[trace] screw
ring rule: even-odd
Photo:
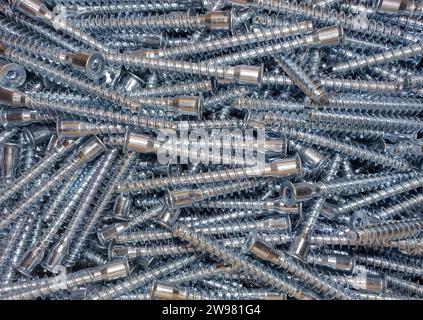
[[[220,38],[204,43],[200,42],[187,44],[182,46],[177,46],[170,48],[159,49],[154,52],[149,52],[149,56],[151,55],[157,57],[170,57],[174,58],[179,56],[188,55],[192,55],[204,52],[223,50],[227,48],[245,45],[249,45],[266,41],[273,40],[284,37],[297,35],[313,31],[313,24],[307,21],[305,22],[299,22],[295,24],[262,30],[258,29],[251,32],[240,35],[235,35],[231,37]]]
[[[299,261],[284,254],[284,252],[277,250],[267,243],[260,239],[254,236],[246,241],[245,248],[246,251],[264,260],[269,261],[286,270],[290,273],[297,277],[307,285],[313,288],[313,290],[317,291],[330,298],[340,299],[342,300],[353,299],[353,294],[349,293],[345,290],[338,289],[332,281],[312,272],[307,266]]]
[[[126,260],[109,262],[107,265],[87,269],[83,269],[77,272],[58,276],[46,278],[42,278],[30,281],[22,282],[10,285],[10,287],[3,287],[1,291],[10,291],[9,293],[1,297],[0,299],[7,300],[19,300],[30,299],[44,296],[62,290],[69,290],[84,285],[100,281],[111,281],[128,276],[130,272],[129,266]]]
[[[371,100],[351,95],[338,95],[335,97],[330,97],[330,101],[329,104],[331,108],[353,112],[358,111],[365,112],[371,114],[391,115],[404,114],[418,114],[422,105],[421,101],[417,99],[399,98],[390,97],[389,99],[385,97],[375,97]]]
[[[178,224],[173,227],[172,231],[175,236],[190,242],[195,247],[202,251],[208,252],[222,259],[225,263],[229,264],[238,269],[240,269],[254,277],[264,282],[275,289],[280,290],[287,293],[288,295],[301,300],[306,299],[313,299],[313,297],[308,295],[290,280],[286,279],[267,268],[254,262],[248,258],[230,251],[190,229]]]
[[[62,167],[48,182],[26,199],[17,204],[11,211],[4,215],[0,221],[0,228],[3,228],[21,214],[44,194],[46,193],[60,183],[63,179],[70,178],[72,173],[82,167],[85,163],[90,161],[104,151],[105,147],[98,138],[92,138],[82,146],[81,145],[80,151],[72,158],[70,160],[67,167]]]
[[[286,14],[295,16],[297,18],[307,19],[317,23],[330,24],[339,24],[346,29],[347,29],[372,36],[377,35],[377,36],[399,41],[418,42],[418,38],[408,34],[396,26],[386,25],[382,22],[369,19],[366,17],[350,15],[346,15],[335,10],[329,11],[323,8],[313,7],[306,4],[298,4],[293,1],[284,2],[279,0],[229,0],[226,2],[237,6],[262,9],[282,15]]]
[[[405,116],[386,117],[382,116],[359,115],[344,113],[309,111],[308,116],[309,120],[314,122],[333,123],[345,123],[357,128],[364,126],[371,129],[387,131],[397,131],[407,133],[421,131],[423,125],[421,121],[412,119]]]
[[[68,225],[66,230],[57,242],[55,242],[46,260],[42,265],[46,269],[52,271],[54,267],[61,265],[65,257],[69,252],[71,243],[74,238],[79,238],[78,234],[84,217],[89,211],[91,204],[95,197],[100,187],[110,170],[117,154],[117,150],[115,149],[108,152],[102,160],[95,177],[88,188],[87,192],[83,196]]]
[[[289,159],[281,159],[275,160],[268,164],[266,164],[262,167],[248,167],[236,169],[229,169],[214,171],[216,172],[211,171],[204,173],[190,174],[171,177],[167,177],[143,180],[141,181],[118,185],[116,192],[134,192],[142,190],[146,191],[173,186],[198,185],[208,183],[235,180],[240,180],[255,177],[288,177],[300,174],[301,172],[301,163],[299,157]]]
[[[279,132],[288,138],[292,138],[304,141],[304,142],[327,148],[348,156],[355,157],[375,163],[402,170],[408,169],[410,166],[408,163],[398,159],[393,159],[378,153],[374,152],[370,149],[362,145],[350,142],[351,143],[342,142],[336,139],[323,136],[279,128]]]
[[[174,285],[158,281],[155,281],[152,286],[150,293],[152,298],[156,298],[168,300],[214,300],[213,297],[206,293],[190,290],[186,288],[182,289]]]
[[[11,10],[18,10],[28,16],[41,21],[51,26],[56,30],[61,31],[68,34],[77,40],[102,52],[109,52],[111,51],[100,42],[93,37],[81,31],[82,30],[78,27],[69,23],[59,15],[55,15],[52,11],[48,10],[41,1],[35,0],[13,0],[11,3]]]
[[[54,8],[54,12],[64,17],[75,17],[82,18],[79,16],[90,14],[104,14],[109,13],[132,12],[148,12],[152,11],[156,12],[161,11],[182,11],[190,9],[201,9],[203,6],[203,1],[198,1],[178,2],[173,0],[156,2],[148,0],[144,0],[136,3],[104,3],[99,2],[98,5],[95,1],[89,5],[69,4],[71,3],[60,4],[58,3]]]
[[[334,26],[320,29],[309,35],[288,41],[280,42],[247,50],[240,51],[236,53],[227,54],[214,59],[206,60],[208,64],[217,66],[230,64],[245,63],[255,59],[271,55],[272,56],[283,54],[304,47],[321,47],[334,45],[342,42],[344,36],[343,29],[337,26]]]
[[[359,175],[349,179],[335,179],[331,181],[321,181],[314,183],[301,182],[299,183],[292,183],[287,181],[280,187],[283,191],[283,199],[288,206],[293,205],[297,202],[306,201],[319,196],[329,197],[333,195],[350,195],[384,188],[417,176],[415,172],[404,173],[400,173],[387,173],[363,175]]]
[[[289,253],[299,259],[304,259],[308,252],[310,245],[309,239],[317,222],[320,212],[321,208],[324,203],[324,198],[321,197],[314,202],[310,210],[310,212],[305,219],[301,224],[299,231],[290,246]],[[329,182],[333,180],[339,169],[341,160],[341,156],[337,154],[332,158],[332,162],[328,170],[328,171],[322,180],[325,182]]]
[[[415,235],[419,234],[422,222],[418,219],[409,219],[411,220],[393,221],[388,221],[373,225],[365,226],[353,230],[347,231],[347,236],[354,241],[366,243],[370,242],[374,243],[375,242],[399,239],[411,237]]]
[[[199,256],[189,256],[161,266],[161,267],[145,272],[141,272],[137,275],[132,276],[130,279],[124,280],[116,284],[107,287],[103,287],[98,291],[93,292],[86,297],[86,300],[109,300],[115,298],[141,286],[150,282],[152,282],[159,278],[177,271],[191,264],[197,260]]]
[[[338,207],[332,205],[326,204],[322,210],[323,210],[325,216],[334,218],[345,213],[360,209],[382,200],[420,187],[423,182],[422,176],[417,176],[417,177],[407,180],[401,182],[379,191],[374,191],[373,193],[359,197],[349,202]]]
[[[23,173],[19,178],[15,180],[13,184],[8,185],[0,196],[0,204],[4,204],[7,200],[14,196],[15,193],[19,192],[33,181],[54,164],[58,162],[61,157],[68,151],[72,149],[76,145],[75,141],[70,140],[66,140],[62,143],[58,143],[54,145],[51,152],[47,152],[46,156],[39,161],[35,166],[33,166],[29,172],[27,171]]]
[[[42,43],[43,39],[39,37],[34,39],[28,42],[28,38],[32,34],[24,35],[26,34],[18,36],[3,36],[2,41],[9,46],[23,50],[37,57],[59,63],[65,66],[70,66],[75,69],[85,73],[87,77],[93,80],[96,80],[102,77],[104,71],[105,63],[103,56],[97,52],[92,54],[81,52],[69,52],[53,45],[49,45],[48,50]]]
[[[193,231],[207,235],[219,235],[243,233],[244,234],[254,230],[261,231],[272,231],[270,232],[290,231],[291,227],[290,217],[282,217],[278,218],[268,218],[251,222],[242,222],[223,224],[225,225],[220,224],[208,226],[193,227]],[[172,239],[172,232],[160,230],[154,231],[137,231],[128,233],[124,233],[120,235],[115,235],[115,241],[121,243],[126,242],[150,241]],[[163,225],[168,225],[168,222],[163,222]],[[107,241],[106,236],[102,241]],[[122,232],[120,229],[118,234]]]

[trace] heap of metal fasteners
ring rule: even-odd
[[[361,299],[366,300],[419,299],[423,298],[423,239],[422,235],[423,179],[423,71],[423,2],[419,0],[311,0],[307,1],[275,0],[4,0],[0,2],[0,299],[131,299],[201,299]],[[183,150],[194,151],[187,160]],[[207,157],[196,157],[200,149]]]

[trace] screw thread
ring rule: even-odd
[[[77,20],[77,25],[84,30],[94,34],[98,33],[102,33],[110,31],[121,33],[130,30],[148,32],[166,31],[167,32],[178,30],[187,32],[196,29],[208,28],[205,20],[206,16],[197,14],[193,15],[189,12],[185,13],[179,12],[177,13],[173,13],[161,15],[154,15],[150,14],[141,16],[139,15],[125,14],[119,13],[117,17],[109,16],[103,16],[99,15],[95,16],[90,16],[83,19]]]
[[[353,92],[364,93],[372,93],[385,96],[388,95],[397,95],[403,93],[403,82],[399,81],[395,82],[389,81],[374,81],[362,80],[340,79],[334,79],[324,78],[320,80],[321,85],[328,89],[335,90],[337,94],[342,92],[347,93]]]
[[[213,235],[242,234],[247,234],[252,231],[290,231],[290,219],[287,217],[282,217],[277,219],[270,218],[256,221],[240,222],[207,226],[193,227],[193,231],[208,235]],[[146,242],[160,240],[172,239],[173,237],[172,232],[160,230],[144,231],[135,231],[117,235],[114,239],[116,243],[139,242]]]
[[[58,33],[52,28],[43,23],[30,18],[25,15],[26,14],[14,11],[13,15],[7,14],[5,15],[12,20],[8,25],[7,30],[11,30],[12,27],[15,35],[19,35],[22,33],[22,29],[18,27],[21,25],[30,30],[42,36],[52,42],[69,51],[74,52],[81,51],[82,47],[80,43],[77,42],[73,39],[68,36],[65,36]],[[1,21],[0,25],[4,25],[4,20]]]
[[[313,46],[313,42],[309,38],[313,36],[308,36],[304,37],[295,37],[292,39],[287,41],[283,41],[275,39],[273,43],[267,43],[263,46],[257,46],[250,49],[244,50],[239,50],[233,53],[229,53],[216,58],[205,60],[208,64],[217,66],[232,65],[236,65],[240,63],[250,64],[253,60],[264,57],[269,56],[275,56],[276,54],[280,54],[293,51],[300,48],[311,46]]]
[[[3,204],[9,199],[16,193],[21,191],[24,187],[30,185],[32,181],[41,174],[47,170],[55,165],[63,156],[70,148],[64,147],[60,147],[55,149],[51,152],[47,152],[46,156],[38,161],[36,165],[32,167],[30,171],[26,171],[22,173],[20,177],[11,184],[7,185],[7,187],[0,196],[0,204]]]
[[[143,0],[139,2],[131,2],[127,3],[123,2],[111,3],[102,3],[102,1],[86,4],[82,1],[80,2],[85,4],[71,4],[55,5],[59,12],[59,13],[67,17],[76,17],[80,18],[81,15],[92,14],[105,14],[127,12],[157,12],[180,11],[185,11],[189,9],[198,9],[202,8],[202,1],[194,0],[184,0],[182,1],[166,0],[155,1],[151,0]]]
[[[137,91],[130,95],[132,97],[143,97],[149,96],[153,97],[158,96],[174,96],[183,95],[201,92],[212,91],[212,83],[209,81],[199,81],[197,82],[191,82],[179,83],[157,87],[149,88],[142,89]]]
[[[378,242],[405,238],[412,237],[420,233],[421,228],[423,225],[423,220],[419,219],[408,219],[410,220],[393,221],[389,221],[383,222],[379,224],[361,227],[351,230],[347,233],[347,237],[351,238],[360,243]]]
[[[408,133],[421,131],[423,126],[423,122],[410,117],[399,115],[395,115],[388,117],[379,115],[377,116],[357,114],[343,113],[328,111],[323,112],[317,111],[310,111],[308,114],[308,119],[312,122],[318,122],[340,124],[347,124],[354,128],[368,128],[376,130],[384,131]]]
[[[403,170],[410,168],[410,164],[400,159],[394,159],[385,155],[375,152],[370,148],[356,143],[350,142],[348,143],[339,141],[338,139],[330,138],[320,135],[316,135],[288,129],[279,128],[279,131],[288,138],[298,139],[310,144],[333,150],[351,157],[366,160],[376,164],[378,164],[396,169]]]
[[[242,270],[254,277],[261,280],[272,287],[282,291],[286,293],[290,296],[301,300],[311,298],[299,287],[292,281],[277,274],[273,271],[258,264],[246,257],[237,254],[224,248],[224,247],[185,227],[179,224],[174,226],[173,231],[174,235],[191,243],[196,248],[202,251],[208,252],[221,259],[226,263],[230,265],[234,268]]]
[[[280,56],[275,59],[285,72],[298,87],[310,98],[317,103],[325,105],[328,104],[329,98],[322,85],[319,81],[312,79],[307,72],[300,68],[298,64],[289,58]]]
[[[204,52],[221,51],[228,48],[232,48],[236,46],[246,45],[273,40],[284,37],[297,35],[309,32],[313,30],[313,25],[309,22],[295,22],[295,23],[285,26],[276,27],[268,29],[258,29],[248,33],[236,35],[229,37],[218,38],[211,41],[205,42],[191,43],[181,46],[162,49],[157,52],[158,56],[167,57],[177,57],[185,55],[189,55],[192,56],[199,53]]]
[[[337,179],[329,183],[321,182],[316,183],[316,187],[319,191],[319,194],[327,197],[333,195],[340,194],[345,195],[349,195],[385,188],[389,186],[411,178],[416,177],[417,173],[414,171],[404,173],[380,173],[356,176],[348,179]]]
[[[250,7],[267,10],[282,15],[290,14],[303,19],[311,20],[314,22],[328,25],[339,24],[343,27],[354,32],[363,33],[374,38],[384,38],[399,41],[418,42],[419,38],[406,32],[398,27],[365,17],[358,15],[352,15],[337,11],[327,7],[322,8],[315,6],[311,6],[306,3],[301,3],[297,1],[265,0],[253,0],[240,4],[245,7]]]
[[[375,54],[354,59],[341,63],[336,64],[332,67],[332,71],[336,73],[343,73],[352,72],[358,70],[362,70],[366,68],[370,68],[376,65],[381,64],[385,64],[399,60],[403,60],[407,58],[412,57],[420,56],[423,51],[423,45],[420,43],[406,46],[396,49],[391,49],[387,51],[380,53]]]
[[[404,181],[394,185],[382,190],[375,191],[371,194],[362,196],[355,199],[334,209],[338,215],[342,215],[342,214],[360,209],[393,196],[421,187],[423,184],[423,176],[418,175],[417,177]]]
[[[423,267],[420,262],[414,261],[409,261],[405,264],[398,259],[393,257],[386,257],[374,256],[363,254],[356,254],[355,256],[357,263],[363,264],[367,266],[373,266],[380,269],[386,269],[390,272],[393,271],[397,271],[408,274],[408,275],[416,277],[421,277],[423,274]]]
[[[237,109],[241,109],[245,108],[251,110],[255,112],[278,111],[299,112],[304,111],[305,107],[304,103],[299,101],[294,100],[270,99],[243,98],[239,98],[235,100],[235,105]]]
[[[385,220],[392,219],[397,216],[404,212],[407,212],[420,206],[423,204],[423,195],[419,194],[417,195],[413,195],[401,200],[401,201],[396,204],[382,210],[374,215],[376,218]]]
[[[399,98],[371,97],[373,99],[361,98],[351,95],[338,95],[331,97],[329,106],[334,109],[339,109],[351,112],[358,111],[384,115],[393,115],[402,114],[409,115],[422,113],[421,112],[423,105],[419,99]]]
[[[75,264],[79,257],[86,250],[83,250],[87,243],[89,236],[94,233],[98,224],[102,214],[106,209],[112,199],[114,194],[114,190],[117,183],[124,175],[134,162],[136,157],[136,153],[129,153],[119,168],[118,170],[116,166],[113,170],[114,172],[111,176],[106,188],[101,196],[98,201],[98,203],[94,209],[83,231],[79,237],[71,244],[68,254],[66,257],[66,266],[72,266]]]
[[[126,280],[120,282],[116,284],[111,285],[107,287],[104,287],[99,290],[94,292],[85,298],[88,300],[111,300],[117,297],[136,289],[141,286],[154,281],[168,274],[170,274],[190,265],[195,262],[199,258],[196,256],[189,256],[167,264],[163,265],[156,269],[150,270],[152,271],[143,272]]]
[[[92,170],[93,179],[83,196],[80,202],[64,232],[53,246],[46,263],[50,269],[62,263],[63,260],[68,253],[70,245],[73,239],[76,238],[77,233],[81,233],[81,229],[84,218],[89,212],[91,205],[108,174],[117,155],[117,149],[111,149],[101,160],[97,161]],[[60,251],[61,246],[65,248],[63,251]]]
[[[93,96],[97,96],[118,104],[132,110],[139,111],[139,102],[129,98],[110,88],[95,84],[85,78],[78,76],[67,70],[62,69],[57,66],[45,63],[41,61],[15,49],[8,48],[4,53],[5,56],[18,63],[28,68],[39,75],[57,83],[73,88],[77,88]]]
[[[229,181],[234,180],[239,181],[247,179],[251,177],[259,177],[263,172],[263,168],[251,167],[240,167],[242,168],[229,169],[191,174],[177,176],[156,178],[138,181],[136,182],[122,183],[117,186],[116,192],[120,193],[125,192],[130,192],[135,193],[142,190],[144,191],[148,191],[165,188],[173,186],[200,185],[210,183],[217,183],[223,181]]]

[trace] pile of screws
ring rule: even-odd
[[[412,0],[313,0],[296,2],[287,0],[11,0],[0,2],[0,146],[1,172],[0,197],[0,299],[187,299],[372,299],[419,299],[423,297],[423,240],[422,236],[423,176],[423,119],[423,74],[420,60],[423,55],[423,2]]]

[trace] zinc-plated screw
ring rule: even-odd
[[[102,52],[110,52],[111,50],[105,46],[99,41],[95,38],[86,33],[82,32],[80,28],[70,23],[65,19],[59,15],[55,15],[52,11],[48,10],[41,1],[33,0],[13,0],[11,4],[12,10],[18,10],[28,16],[38,20],[42,21],[51,26],[56,30],[61,31],[68,34],[79,41]]]
[[[298,232],[290,246],[289,253],[294,256],[300,259],[304,259],[307,254],[310,247],[310,243],[309,239],[317,222],[318,216],[319,218],[321,208],[324,203],[324,198],[321,197],[314,202],[311,208],[309,213],[301,224]],[[341,155],[337,154],[332,158],[332,162],[328,170],[328,171],[322,180],[325,182],[329,182],[333,180],[339,169],[341,160]]]
[[[361,243],[378,242],[382,242],[392,240],[407,238],[415,236],[419,234],[421,230],[423,222],[421,219],[407,219],[409,220],[393,221],[391,220],[377,224],[365,226],[354,229],[347,232],[347,236],[354,241]]]
[[[123,2],[103,3],[95,1],[89,5],[77,4],[60,4],[60,1],[54,8],[54,12],[64,17],[76,17],[81,18],[82,15],[91,14],[104,14],[109,13],[132,12],[138,12],[183,11],[190,9],[201,9],[203,6],[203,1],[192,0],[188,1],[163,0],[158,2],[149,0],[144,0],[137,2],[129,3]]]
[[[41,197],[53,188],[59,184],[62,180],[71,178],[73,172],[81,168],[86,163],[92,160],[105,150],[105,147],[101,141],[97,138],[91,139],[82,146],[77,154],[69,160],[67,167],[62,167],[48,182],[35,192],[28,198],[20,202],[5,215],[4,214],[0,222],[0,228],[3,228],[17,217],[25,212],[25,210],[37,201]]]
[[[218,38],[208,42],[201,42],[183,45],[184,46],[177,46],[170,48],[159,49],[154,52],[149,52],[149,55],[153,55],[157,57],[170,57],[174,58],[179,56],[188,55],[192,56],[202,52],[220,51],[229,48],[244,45],[249,45],[276,39],[284,37],[297,35],[313,31],[313,27],[312,23],[305,21],[307,22],[299,22],[295,24],[267,29],[262,30],[258,29],[251,32],[239,35],[234,35],[230,37]]]
[[[285,100],[273,99],[269,99],[243,98],[237,98],[233,103],[234,108],[239,109],[247,109],[255,112],[266,111],[272,110],[277,111],[302,112],[305,108],[304,102],[296,101]]]
[[[423,177],[419,175],[417,177],[403,181],[387,188],[379,191],[375,191],[370,194],[359,197],[347,203],[337,207],[333,205],[326,204],[323,209],[325,216],[335,218],[349,212],[363,208],[377,202],[402,193],[421,187],[423,184]]]
[[[135,115],[107,109],[103,109],[96,107],[89,107],[85,105],[74,103],[58,101],[55,94],[52,95],[44,93],[40,94],[33,92],[29,92],[25,94],[17,90],[9,91],[0,88],[0,102],[14,106],[23,105],[42,110],[51,113],[68,117],[72,115],[91,119],[94,118],[110,122],[123,124],[141,128],[148,128],[156,130],[162,129],[187,130],[193,129],[234,128],[241,128],[244,124],[244,120],[220,120],[190,121],[186,120],[182,121],[178,121]],[[8,94],[3,94],[4,91]]]
[[[53,245],[46,260],[42,265],[48,270],[52,271],[57,265],[61,265],[65,257],[69,252],[71,243],[77,235],[85,216],[89,213],[89,209],[105,179],[108,174],[117,155],[118,150],[114,149],[106,154],[99,167],[95,177],[91,183],[74,213],[65,231],[59,239]]]
[[[374,214],[375,217],[381,220],[385,220],[392,219],[404,212],[408,212],[413,209],[420,207],[423,203],[423,194],[416,194],[418,195],[408,196],[404,199],[400,200],[399,202]]]
[[[292,183],[287,181],[281,186],[284,200],[287,205],[292,205],[298,202],[306,201],[318,196],[329,197],[333,195],[349,195],[385,188],[392,185],[417,176],[417,172],[411,171],[412,172],[386,173],[380,173],[365,175],[358,175],[348,179],[334,179],[331,181],[321,181],[314,183],[301,182],[299,183]]]
[[[423,45],[420,43],[406,46],[396,49],[391,49],[385,52],[375,54],[359,58],[336,64],[332,68],[333,73],[346,73],[364,69],[365,68],[371,68],[376,65],[380,64],[384,64],[413,57],[421,56],[423,52]]]
[[[320,82],[311,78],[308,73],[301,69],[296,62],[287,57],[277,56],[275,59],[289,77],[290,77],[294,84],[300,88],[302,92],[303,92],[314,101],[319,104],[323,105],[327,105],[329,102],[329,97],[325,90]]]
[[[204,14],[197,14],[193,15],[189,12],[177,12],[161,15],[153,15],[143,16],[135,15],[103,16],[86,17],[83,19],[74,20],[76,25],[83,30],[93,33],[101,33],[114,31],[117,32],[123,32],[129,30],[149,32],[166,31],[170,32],[174,30],[186,31],[191,31],[197,29],[222,30],[230,30],[233,28],[232,15],[231,11],[217,11]]]
[[[82,48],[81,44],[68,36],[60,34],[51,27],[41,22],[34,20],[22,13],[14,11],[13,12],[6,10],[0,6],[0,11],[11,20],[0,19],[0,28],[17,36],[22,32],[21,25],[27,28],[26,32],[30,30],[37,34],[42,36],[52,42],[69,51],[74,52],[80,51]]]
[[[301,213],[301,206],[293,207],[288,207],[283,203],[283,199],[281,198],[269,200],[264,201],[259,199],[229,198],[230,199],[216,200],[209,200],[205,202],[196,203],[192,206],[195,208],[220,209],[227,209],[246,210],[265,211],[276,212],[279,214],[297,214]],[[225,218],[219,217],[214,217],[217,219],[223,219]]]
[[[74,87],[89,93],[94,96],[98,96],[107,100],[114,102],[131,110],[135,110],[138,112],[141,103],[120,94],[116,91],[93,83],[87,80],[57,66],[43,62],[20,51],[7,46],[3,43],[0,43],[0,54],[28,68],[46,78],[53,79],[57,82]]]
[[[276,43],[261,46],[252,49],[239,51],[235,53],[230,53],[213,59],[205,60],[210,65],[226,65],[230,64],[232,65],[240,63],[248,63],[252,60],[264,57],[271,55],[272,56],[283,54],[287,52],[293,51],[299,48],[308,47],[321,47],[334,45],[342,42],[344,36],[342,28],[336,26],[321,29],[316,31],[312,34],[286,41],[280,41]]]
[[[118,283],[100,289],[93,292],[86,297],[86,300],[110,300],[119,296],[127,293],[141,286],[154,281],[166,275],[177,271],[193,263],[198,260],[198,256],[189,256],[163,265],[160,267],[146,272],[142,272]]]
[[[138,182],[134,182],[119,184],[115,192],[134,192],[142,190],[146,191],[174,186],[199,185],[209,183],[214,183],[223,181],[240,180],[256,177],[288,177],[297,175],[301,173],[301,166],[300,157],[289,159],[279,159],[263,166],[238,168],[234,169],[228,169],[201,173],[151,179],[143,180]]]
[[[291,231],[291,222],[288,216],[278,218],[267,218],[250,222],[239,222],[235,223],[219,224],[208,226],[201,226],[192,228],[195,232],[207,235],[215,235],[236,234],[238,233],[245,234],[255,230],[259,232],[267,231],[272,232]],[[154,231],[135,231],[115,236],[115,241],[121,243],[129,242],[150,241],[172,239],[172,232],[160,230]]]
[[[116,184],[124,175],[128,169],[133,163],[136,157],[135,153],[129,153],[125,158],[120,168],[118,169],[113,169],[117,171],[111,176],[108,185],[99,199],[98,202],[79,237],[72,243],[69,249],[68,255],[66,257],[66,266],[73,266],[77,260],[80,254],[86,251],[83,250],[90,235],[95,232],[95,227],[98,226],[99,220],[102,214],[105,210],[108,205],[114,194],[114,189]]]
[[[213,77],[226,80],[234,81],[241,84],[251,84],[260,85],[263,72],[263,67],[257,67],[241,65],[233,67],[231,66],[217,66],[206,62],[198,63],[183,61],[177,61],[158,58],[148,58],[132,54],[123,54],[110,54],[106,55],[106,60],[110,63],[118,65],[122,65],[128,67],[146,68],[165,71],[186,73],[200,75],[208,77],[208,78]]]
[[[414,118],[398,115],[394,117],[388,117],[379,115],[377,116],[336,112],[328,111],[323,112],[319,111],[310,111],[308,114],[308,119],[313,122],[340,124],[346,124],[352,126],[350,127],[359,128],[363,127],[376,130],[380,130],[392,132],[403,132],[401,133],[420,132],[423,128],[423,121],[417,120]]]
[[[421,277],[423,274],[423,267],[420,262],[414,261],[410,261],[406,263],[403,262],[398,259],[394,258],[379,256],[375,256],[363,254],[355,254],[355,257],[358,264],[363,264],[367,266],[373,266],[381,269],[385,269],[397,271],[416,277]]]
[[[15,180],[13,184],[8,185],[0,196],[0,204],[4,204],[7,200],[14,196],[15,193],[19,192],[52,166],[59,161],[59,160],[65,153],[71,149],[76,145],[75,141],[70,140],[66,140],[61,143],[55,144],[51,152],[48,152],[45,157],[40,160],[37,164],[32,167],[30,171],[23,172],[19,178]]]
[[[382,165],[397,169],[404,170],[410,168],[410,164],[400,159],[393,159],[390,157],[375,152],[371,149],[359,144],[351,142],[342,142],[338,139],[325,137],[326,136],[301,132],[283,128],[279,128],[278,131],[283,135],[289,138],[297,139],[317,146],[330,149],[353,158],[358,158],[369,161],[373,163]]]
[[[250,275],[255,277],[270,286],[276,289],[286,293],[290,296],[300,300],[307,299],[313,299],[314,297],[310,296],[301,289],[294,282],[283,277],[270,269],[256,263],[244,256],[228,250],[222,246],[208,239],[192,230],[177,223],[172,230],[174,236],[190,242],[195,247],[202,251],[208,252],[221,259],[226,263],[231,265],[233,267],[242,270]]]
[[[93,80],[96,80],[102,77],[105,65],[104,57],[98,53],[72,52],[67,51],[48,43],[48,47],[45,46],[44,40],[40,36],[38,39],[33,37],[29,42],[28,39],[31,34],[25,35],[26,34],[18,36],[10,35],[2,35],[2,41],[9,46],[26,51],[30,54],[53,62],[60,65],[69,66],[79,71],[84,72],[87,77]]]
[[[314,291],[318,292],[330,298],[345,300],[354,298],[353,294],[348,292],[344,289],[338,288],[335,283],[331,279],[311,271],[311,269],[304,263],[285,254],[284,252],[277,250],[269,244],[262,240],[254,236],[246,241],[245,248],[246,251],[262,259],[277,265],[297,277],[307,285],[311,287]]]
[[[30,281],[14,283],[0,289],[0,292],[9,292],[9,293],[0,297],[3,300],[18,300],[31,299],[44,296],[62,290],[69,290],[92,283],[102,281],[112,281],[120,278],[127,277],[130,273],[130,268],[126,259],[119,261],[114,261],[102,266],[81,270],[73,273],[46,278],[42,278]]]
[[[170,191],[168,194],[169,206],[174,209],[188,207],[198,202],[203,201],[210,198],[215,197],[222,195],[234,193],[239,191],[258,187],[268,183],[273,179],[265,178],[250,181],[249,180],[236,182],[230,182],[224,185],[220,186],[209,187],[205,187],[194,189],[182,189]]]
[[[45,229],[42,235],[35,244],[28,249],[18,264],[17,270],[24,275],[29,276],[42,260],[45,256],[45,252],[47,248],[53,240],[59,230],[70,216],[74,209],[78,204],[87,190],[99,169],[101,163],[98,162],[83,179],[73,192],[71,198],[64,204],[62,209],[58,213],[52,220],[47,229]],[[73,185],[77,177],[80,173],[79,170],[74,173],[74,176],[68,181]],[[58,204],[54,201],[50,207],[51,211],[57,209]]]
[[[347,15],[344,13],[308,5],[307,3],[298,3],[294,1],[268,0],[229,0],[226,2],[238,6],[262,9],[284,15],[286,14],[293,15],[299,18],[310,20],[317,23],[326,24],[339,24],[346,29],[359,32],[371,36],[375,35],[389,39],[400,41],[415,42],[420,41],[420,37],[414,36],[395,26],[387,25],[382,22],[374,20],[358,15]]]
[[[385,97],[372,97],[372,99],[364,98],[354,95],[338,95],[330,97],[329,108],[338,109],[353,112],[360,111],[364,113],[387,115],[408,114],[412,115],[421,113],[423,105],[420,99]]]
[[[106,244],[112,240],[118,235],[123,233],[133,228],[143,224],[145,222],[153,219],[157,217],[162,213],[164,209],[163,204],[158,205],[153,207],[135,217],[127,222],[122,222],[111,225],[102,230],[97,232],[97,236],[102,244]],[[160,232],[157,233],[160,234]]]

